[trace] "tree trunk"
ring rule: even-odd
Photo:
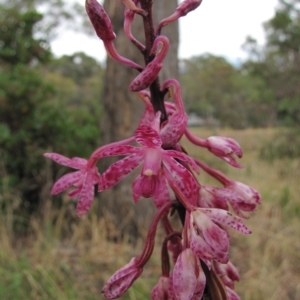
[[[128,87],[133,78],[137,76],[137,71],[128,67],[115,62],[109,57],[107,61],[102,99],[103,108],[102,127],[102,144],[105,144],[132,136],[144,109],[144,105],[136,94],[128,91]],[[129,176],[119,184],[112,189],[101,193],[98,212],[100,216],[105,217],[108,223],[113,225],[110,238],[115,238],[122,237],[126,232],[134,241],[140,234],[144,235],[143,230],[148,228],[148,225],[154,212],[154,208],[150,199],[142,199],[136,206],[133,202],[131,192],[131,184],[137,173]],[[117,36],[115,43],[115,47],[120,54],[144,66],[143,57],[133,44],[127,39],[123,31],[123,18],[124,6],[121,1],[116,1],[106,0],[103,5],[112,21],[114,30]],[[178,38],[178,24],[174,23],[163,29],[162,34],[167,35],[172,45],[164,64],[162,80],[172,77],[178,77],[178,62],[177,58]],[[155,24],[162,18],[167,16],[174,12],[177,5],[177,0],[171,0],[165,1],[155,0],[153,10],[155,17]],[[142,30],[142,18],[136,15],[132,29],[133,34],[139,41],[144,42],[144,30]],[[106,169],[113,160],[105,160],[100,167],[100,170]]]

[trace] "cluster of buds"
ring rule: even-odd
[[[169,48],[169,39],[161,33],[163,26],[175,21],[199,6],[203,0],[184,0],[172,15],[160,21],[156,29],[152,26],[152,1],[140,0],[124,0],[124,31],[130,41],[141,51],[146,63],[145,68],[118,54],[113,43],[116,37],[109,17],[103,7],[95,0],[86,0],[86,11],[98,36],[103,42],[109,56],[115,60],[129,67],[136,69],[139,73],[129,86],[129,90],[136,92],[145,105],[145,109],[138,126],[132,137],[102,146],[94,151],[87,160],[76,157],[70,159],[56,153],[46,153],[45,156],[62,165],[77,170],[61,177],[52,188],[53,196],[73,186],[69,196],[78,198],[76,211],[80,217],[88,212],[93,202],[95,186],[101,192],[114,186],[136,168],[141,167],[141,171],[132,184],[132,195],[134,202],[138,202],[141,197],[153,199],[157,212],[149,230],[145,245],[140,256],[132,258],[130,262],[118,271],[108,280],[103,289],[106,298],[113,299],[121,296],[141,274],[153,251],[157,225],[161,220],[166,235],[162,245],[162,273],[157,284],[151,291],[151,299],[157,300],[172,299],[180,300],[197,299],[241,299],[234,291],[234,282],[239,280],[239,274],[229,259],[229,227],[245,234],[251,234],[250,230],[242,223],[242,218],[247,218],[247,213],[254,211],[260,200],[258,192],[242,183],[231,180],[221,172],[210,167],[203,162],[188,155],[179,142],[183,136],[196,146],[206,149],[232,166],[239,168],[236,158],[242,156],[241,148],[237,142],[229,138],[215,136],[204,139],[194,136],[187,128],[188,119],[181,96],[180,84],[176,80],[171,78],[160,84],[158,77]],[[131,27],[135,14],[144,19],[146,44],[144,45],[132,36]],[[204,186],[198,181],[197,175],[201,169],[220,182],[223,187]],[[100,159],[109,156],[124,156],[105,170],[101,175],[96,165]],[[182,223],[182,232],[173,230],[168,217],[170,212],[178,210]],[[165,100],[166,95],[170,96]]]

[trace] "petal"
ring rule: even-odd
[[[153,196],[155,192],[156,188],[159,183],[158,178],[157,176],[149,176],[139,175],[134,181],[132,185],[133,195],[133,197],[136,204],[137,202],[141,196],[147,198],[149,198]]]
[[[158,281],[158,282],[154,287],[151,292],[151,299],[154,300],[168,300],[168,292],[169,278],[164,276],[161,276]]]
[[[229,247],[229,240],[227,232],[225,231],[215,224],[213,222],[208,216],[199,209],[197,209],[191,212],[191,225],[195,227],[195,230],[201,234],[207,244],[213,249],[215,253],[223,252],[224,253],[228,251]]]
[[[97,159],[104,157],[110,156],[127,155],[133,154],[137,153],[141,151],[141,149],[137,147],[129,145],[116,145],[118,146],[113,146],[102,151],[100,156],[97,156]]]
[[[191,227],[190,230],[190,247],[197,256],[199,258],[206,261],[210,261],[210,260],[214,259],[214,256],[212,248],[206,243],[204,239],[200,236],[198,231],[196,231],[194,227]]]
[[[182,251],[178,258],[174,267],[173,274],[173,289],[176,299],[187,299],[187,300],[192,298],[195,292],[197,285],[197,276],[200,272],[200,268],[201,269],[199,260],[190,248],[186,248],[186,249]]]
[[[118,183],[132,171],[140,165],[143,161],[143,155],[141,154],[134,154],[130,156],[122,159],[113,164],[103,173],[102,177],[102,181],[100,185],[99,186],[99,191],[101,191],[112,187]]]
[[[178,188],[185,197],[185,200],[194,205],[196,205],[198,200],[199,194],[199,184],[189,170],[188,170],[174,159],[166,155],[163,160],[164,169],[164,173],[167,179],[171,186]],[[175,194],[177,192],[174,190]]]
[[[87,173],[82,186],[79,197],[76,209],[77,215],[81,216],[88,212],[91,207],[94,197],[94,186],[92,178],[92,174],[88,173]]]
[[[240,300],[240,298],[236,292],[228,287],[226,287],[227,297],[228,295],[228,300]]]
[[[160,148],[162,144],[160,137],[157,131],[155,130],[151,127],[147,125],[142,125],[136,130],[134,135],[137,142],[143,146],[145,147],[152,148]]]
[[[223,193],[218,194],[218,191],[223,189],[219,188],[207,186],[201,186],[200,191],[200,196],[198,202],[198,207],[201,207],[210,208],[208,207],[229,210],[226,199],[227,198],[223,197]]]
[[[78,182],[83,175],[83,172],[81,171],[78,171],[74,172],[66,174],[56,181],[52,188],[51,193],[53,195],[60,193],[76,183],[77,182]]]
[[[87,160],[82,158],[76,157],[72,158],[71,158],[69,163],[69,167],[76,169],[83,169],[87,164]]]
[[[236,161],[233,156],[234,155],[230,155],[221,157],[219,157],[229,164],[234,167],[239,168],[243,168],[243,165],[242,165],[237,162]]]
[[[165,202],[170,201],[170,195],[167,183],[167,179],[166,178],[163,174],[159,174],[158,183],[155,192],[153,196],[153,200],[157,208],[161,207]]]
[[[186,114],[182,112],[178,112],[171,115],[165,126],[161,129],[160,134],[161,139],[164,147],[174,147],[175,144],[179,142],[179,141],[183,135],[187,126],[187,124],[188,118]]]
[[[69,166],[70,162],[70,159],[64,156],[57,153],[45,153],[44,156],[51,159],[55,162],[61,165],[65,166]]]
[[[195,163],[194,159],[193,159],[187,155],[185,153],[174,150],[165,150],[164,153],[169,156],[175,158],[179,159],[188,163],[197,174],[199,174],[199,168],[197,164]]]
[[[201,212],[202,211],[214,221],[222,225],[228,226],[234,229],[239,231],[244,234],[250,234],[251,232],[244,224],[239,217],[235,216],[231,213],[227,211],[221,209],[205,208],[200,208]]]

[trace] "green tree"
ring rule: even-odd
[[[267,118],[261,118],[267,108],[260,100],[261,92],[265,90],[263,81],[251,76],[239,68],[234,66],[224,58],[205,53],[204,55],[186,60],[184,60],[182,66],[181,79],[183,83],[183,94],[187,110],[190,112],[195,112],[202,117],[206,119],[212,118],[216,119],[224,126],[228,126],[236,128],[244,128],[250,126],[265,126],[271,121]]]
[[[265,28],[267,40],[267,44],[260,51],[256,46],[256,52],[261,52],[257,59],[252,59],[245,64],[245,69],[253,76],[263,81],[266,88],[272,96],[269,100],[276,115],[277,124],[290,127],[290,130],[282,136],[275,138],[273,143],[263,150],[264,155],[272,158],[286,156],[300,156],[300,137],[300,104],[300,53],[299,49],[300,43],[300,12],[299,1],[295,0],[279,0],[279,4],[276,10],[274,17],[265,23]],[[293,145],[291,148],[291,140],[293,140]],[[248,49],[250,44],[248,39]]]
[[[61,84],[57,89],[49,78],[55,74],[47,70],[47,63],[49,64],[52,56],[48,40],[40,37],[44,35],[42,30],[40,35],[37,29],[44,16],[35,10],[27,10],[17,6],[5,6],[1,4],[0,15],[0,148],[1,168],[0,191],[8,185],[11,189],[18,192],[21,202],[21,211],[33,212],[38,208],[42,209],[46,199],[43,195],[46,184],[46,172],[51,173],[51,167],[46,171],[43,153],[51,151],[61,152],[71,156],[87,156],[97,146],[99,134],[98,118],[92,106],[83,110],[84,99],[79,100],[76,91],[80,89],[72,77],[66,77],[56,74],[70,83],[74,88],[73,95],[77,100],[73,101],[76,105],[65,105],[72,97],[68,91],[62,89]],[[93,76],[87,77],[81,84],[82,98],[91,91],[87,88],[88,80],[95,80],[96,62],[93,61],[93,71],[87,71],[83,77],[90,72]],[[0,203],[1,207],[5,209],[7,203]],[[92,65],[88,57],[82,57],[87,61]],[[94,90],[90,97],[95,96]],[[66,139],[72,135],[73,139]],[[50,179],[51,174],[47,174]],[[53,175],[55,178],[55,169]]]

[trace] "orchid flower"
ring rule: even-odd
[[[73,168],[78,170],[78,171],[67,174],[63,176],[56,182],[52,188],[51,193],[53,195],[60,193],[73,185],[76,188],[68,194],[70,197],[74,197],[78,195],[79,197],[77,206],[76,211],[79,216],[81,216],[87,212],[91,207],[94,196],[94,185],[98,183],[100,179],[100,175],[98,171],[96,166],[88,167],[88,161],[84,159],[76,157],[70,159],[66,157],[56,153],[45,153],[44,156],[51,159],[57,163],[65,166]]]
[[[96,166],[97,161],[105,154],[105,150],[110,147],[125,147],[124,145],[133,141],[133,137],[127,139],[101,147],[94,152],[89,160],[81,158],[75,157],[70,159],[57,153],[45,153],[44,156],[51,159],[57,163],[61,165],[69,167],[78,170],[78,171],[66,174],[56,181],[52,188],[51,193],[53,195],[60,193],[74,185],[75,189],[68,194],[70,197],[74,197],[79,196],[76,211],[79,216],[84,215],[91,207],[93,201],[94,195],[94,186],[98,184],[101,180],[101,175],[100,175]]]
[[[192,199],[198,191],[198,186],[193,175],[176,160],[184,161],[191,165],[194,171],[198,172],[198,169],[192,158],[183,153],[175,150],[165,150],[161,148],[162,142],[158,132],[153,127],[146,125],[141,125],[134,134],[135,140],[143,147],[127,146],[125,150],[124,147],[111,147],[106,150],[105,156],[130,155],[112,164],[102,175],[101,185],[99,185],[99,191],[104,190],[112,187],[122,180],[126,176],[140,165],[143,164],[142,170],[140,175],[135,181],[133,185],[133,192],[135,201],[137,201],[138,196],[159,198],[161,190],[167,190],[165,184],[164,175],[168,173],[167,179],[168,183],[172,182],[172,185],[178,186],[179,189],[184,189],[183,193],[188,194]],[[158,112],[155,120],[159,121],[160,115]]]
[[[227,263],[229,258],[228,250],[229,248],[229,237],[227,231],[223,228],[228,226],[244,234],[250,234],[251,232],[242,222],[239,217],[233,215],[227,211],[219,209],[211,209],[197,208],[190,212],[190,247],[198,257],[204,260],[215,260],[222,263]]]
[[[259,194],[255,189],[240,182],[229,179],[226,175],[219,171],[211,168],[202,162],[198,160],[194,159],[197,165],[199,166],[206,172],[224,185],[224,188],[206,188],[206,190],[210,192],[215,201],[222,202],[228,201],[231,205],[235,213],[240,217],[247,218],[242,212],[243,211],[250,212],[254,211],[257,205],[261,203],[261,198]],[[203,200],[199,200],[200,202]]]

